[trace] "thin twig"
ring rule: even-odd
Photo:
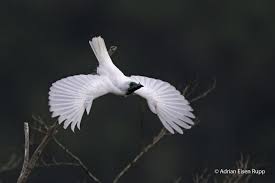
[[[108,54],[111,56],[114,54],[117,49],[117,46],[111,46],[108,51]]]
[[[57,163],[59,162],[50,163],[52,164],[44,162],[43,159],[41,160],[43,165],[38,165],[35,167],[41,167],[60,166],[64,165],[69,166],[77,166],[81,167],[88,176],[90,178],[95,181],[99,183],[101,182],[94,174],[90,172],[87,166],[81,161],[79,157],[74,154],[67,148],[55,137],[53,137],[54,142],[62,149],[64,150],[66,154],[67,154],[78,163],[65,162]],[[45,123],[41,118],[35,117],[35,119],[39,119],[41,125],[47,128],[48,128]],[[44,131],[39,129],[40,128],[32,128],[35,130],[43,134],[45,134],[45,132]]]
[[[181,179],[183,178],[179,177],[173,182],[175,183],[179,183],[183,180]]]
[[[252,176],[252,174],[228,174],[230,175],[225,175],[223,182],[224,183],[248,183],[250,179]],[[241,160],[236,161],[235,167],[233,168],[238,169],[247,170],[251,168],[251,161],[250,156],[244,156],[242,153],[240,159]]]
[[[25,149],[24,154],[24,159],[22,169],[19,177],[17,181],[19,183],[23,182],[23,180],[24,180],[27,169],[29,162],[29,126],[27,122],[25,122],[24,125],[25,142],[24,151]]]
[[[56,144],[61,148],[73,159],[78,162],[79,166],[84,170],[89,177],[90,178],[96,182],[101,183],[101,181],[94,175],[90,172],[88,168],[80,159],[81,158],[77,158],[79,157],[75,155],[67,148],[60,142],[59,141],[55,136],[53,139]]]
[[[194,102],[200,99],[205,97],[215,89],[216,85],[216,79],[214,79],[212,84],[211,87],[201,94],[194,98],[190,100],[190,103]]]
[[[195,174],[193,177],[193,182],[196,183],[208,183],[211,176],[208,172],[207,168],[206,170],[205,168],[201,174]]]
[[[32,115],[32,118],[37,122],[45,129],[47,130],[48,128],[48,126],[45,122],[45,120],[44,122],[40,116],[38,116]]]
[[[153,147],[165,136],[167,132],[166,129],[162,128],[160,132],[159,132],[157,136],[154,137],[152,143],[149,144],[145,147],[143,149],[136,157],[121,170],[114,179],[113,182],[113,183],[117,183],[122,176],[125,175],[130,168],[135,165],[140,158]]]
[[[14,153],[12,153],[9,159],[5,164],[0,167],[0,173],[7,172],[5,171],[10,171],[18,168],[18,167],[21,163],[22,162],[22,158],[20,155],[19,157]]]
[[[47,163],[44,162],[42,165],[36,165],[36,167],[40,168],[45,167],[49,167],[64,166],[74,166],[78,167],[81,165],[79,163],[67,162],[61,162]]]
[[[197,79],[196,79],[190,83],[188,89],[188,93],[186,90],[186,97],[189,98],[187,97],[191,96],[191,93],[192,95],[195,90],[199,85],[199,83]]]
[[[190,86],[191,85],[185,85],[187,86],[183,89],[182,94],[183,95],[185,96],[189,90]]]
[[[29,127],[33,130],[34,130],[40,133],[46,135],[44,134],[48,133],[40,128],[32,127],[33,126]]]

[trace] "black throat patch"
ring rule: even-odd
[[[130,86],[129,87],[126,93],[126,95],[130,95],[131,94],[135,91],[141,88],[142,87],[144,86],[140,84],[135,84],[137,83],[133,84]]]

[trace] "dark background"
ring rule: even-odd
[[[192,176],[206,168],[212,173],[214,168],[231,168],[242,153],[251,156],[255,163],[267,171],[265,176],[255,176],[252,182],[267,183],[274,182],[275,149],[274,98],[274,54],[275,44],[274,1],[260,0],[205,1],[201,0],[141,1],[120,0],[116,1],[97,1],[87,0],[81,1],[49,0],[1,1],[1,27],[0,32],[1,36],[1,98],[0,163],[5,163],[13,152],[22,157],[24,144],[23,121],[32,122],[32,114],[38,115],[47,120],[51,120],[47,102],[48,92],[51,83],[64,77],[77,74],[95,72],[97,61],[88,43],[92,36],[102,35],[108,47],[115,44],[119,49],[112,58],[115,64],[127,75],[136,74],[159,78],[171,83],[181,90],[190,82],[197,80],[200,85],[189,99],[209,88],[214,77],[217,81],[217,88],[205,98],[193,104],[194,112],[201,122],[183,135],[176,135],[167,137],[141,159],[137,165],[120,182],[151,182],[163,183],[172,182],[178,177],[182,177],[184,182],[191,182]],[[150,112],[144,101],[136,96],[125,98],[109,95],[95,101],[89,116],[84,115],[81,125],[81,131],[74,132],[61,130],[57,137],[84,161],[91,170],[104,182],[110,182],[120,169],[142,149],[162,127],[158,118]],[[36,168],[28,182],[80,182],[87,178],[81,169],[72,167]],[[1,173],[0,178],[3,182],[15,182],[21,167],[17,169]],[[62,157],[64,153],[55,144],[49,144],[46,154]],[[146,106],[142,116],[142,106]],[[40,138],[36,137],[35,142],[39,142]]]

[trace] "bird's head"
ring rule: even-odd
[[[139,83],[134,82],[130,81],[128,84],[128,88],[126,92],[126,95],[130,95],[131,94],[135,91],[141,88],[142,87],[144,86]]]

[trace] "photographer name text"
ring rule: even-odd
[[[253,169],[215,169],[214,172],[216,174],[221,174],[225,175],[234,174],[248,174],[259,175],[263,175],[267,172],[265,170],[261,169],[255,169],[251,168]]]

